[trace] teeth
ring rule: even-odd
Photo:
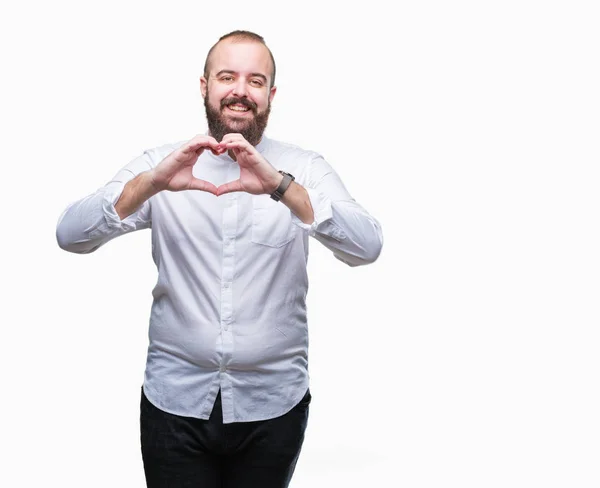
[[[232,110],[237,111],[244,112],[250,110],[247,107],[238,105],[229,105],[228,107]]]

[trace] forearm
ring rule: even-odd
[[[295,182],[292,182],[284,194],[280,201],[289,208],[291,212],[295,215],[305,224],[312,224],[314,221],[314,212],[310,200],[309,195],[305,188]]]
[[[158,193],[158,190],[152,185],[151,171],[146,171],[138,175],[126,184],[120,197],[115,205],[115,210],[120,219],[122,220],[134,213],[137,210],[151,197]]]

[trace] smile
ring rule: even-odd
[[[249,112],[250,108],[240,104],[233,104],[227,106],[228,109],[237,113],[242,113]]]

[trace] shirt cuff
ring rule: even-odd
[[[126,183],[114,182],[106,187],[102,201],[102,207],[105,219],[108,227],[115,230],[123,228],[123,222],[118,215],[116,211],[115,206],[122,193]]]
[[[314,220],[312,224],[307,224],[303,222],[292,212],[292,222],[313,237],[317,234],[326,235],[336,240],[341,241],[345,239],[346,235],[332,220],[333,216],[332,201],[326,196],[314,189],[309,188],[305,188],[308,194],[314,215]]]

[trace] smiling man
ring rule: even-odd
[[[144,228],[152,228],[152,254],[158,270],[149,326],[149,345],[141,401],[141,448],[148,488],[201,486],[205,488],[279,488],[288,486],[302,446],[311,398],[308,371],[308,336],[306,306],[308,245],[311,237],[331,250],[336,258],[352,267],[375,262],[382,248],[381,225],[351,197],[333,168],[317,153],[267,138],[264,134],[275,92],[275,62],[262,37],[247,31],[235,31],[222,37],[209,51],[200,83],[209,131],[190,140],[148,150],[125,166],[103,188],[68,207],[58,220],[57,239],[63,249],[77,253],[91,253],[115,237]]]

